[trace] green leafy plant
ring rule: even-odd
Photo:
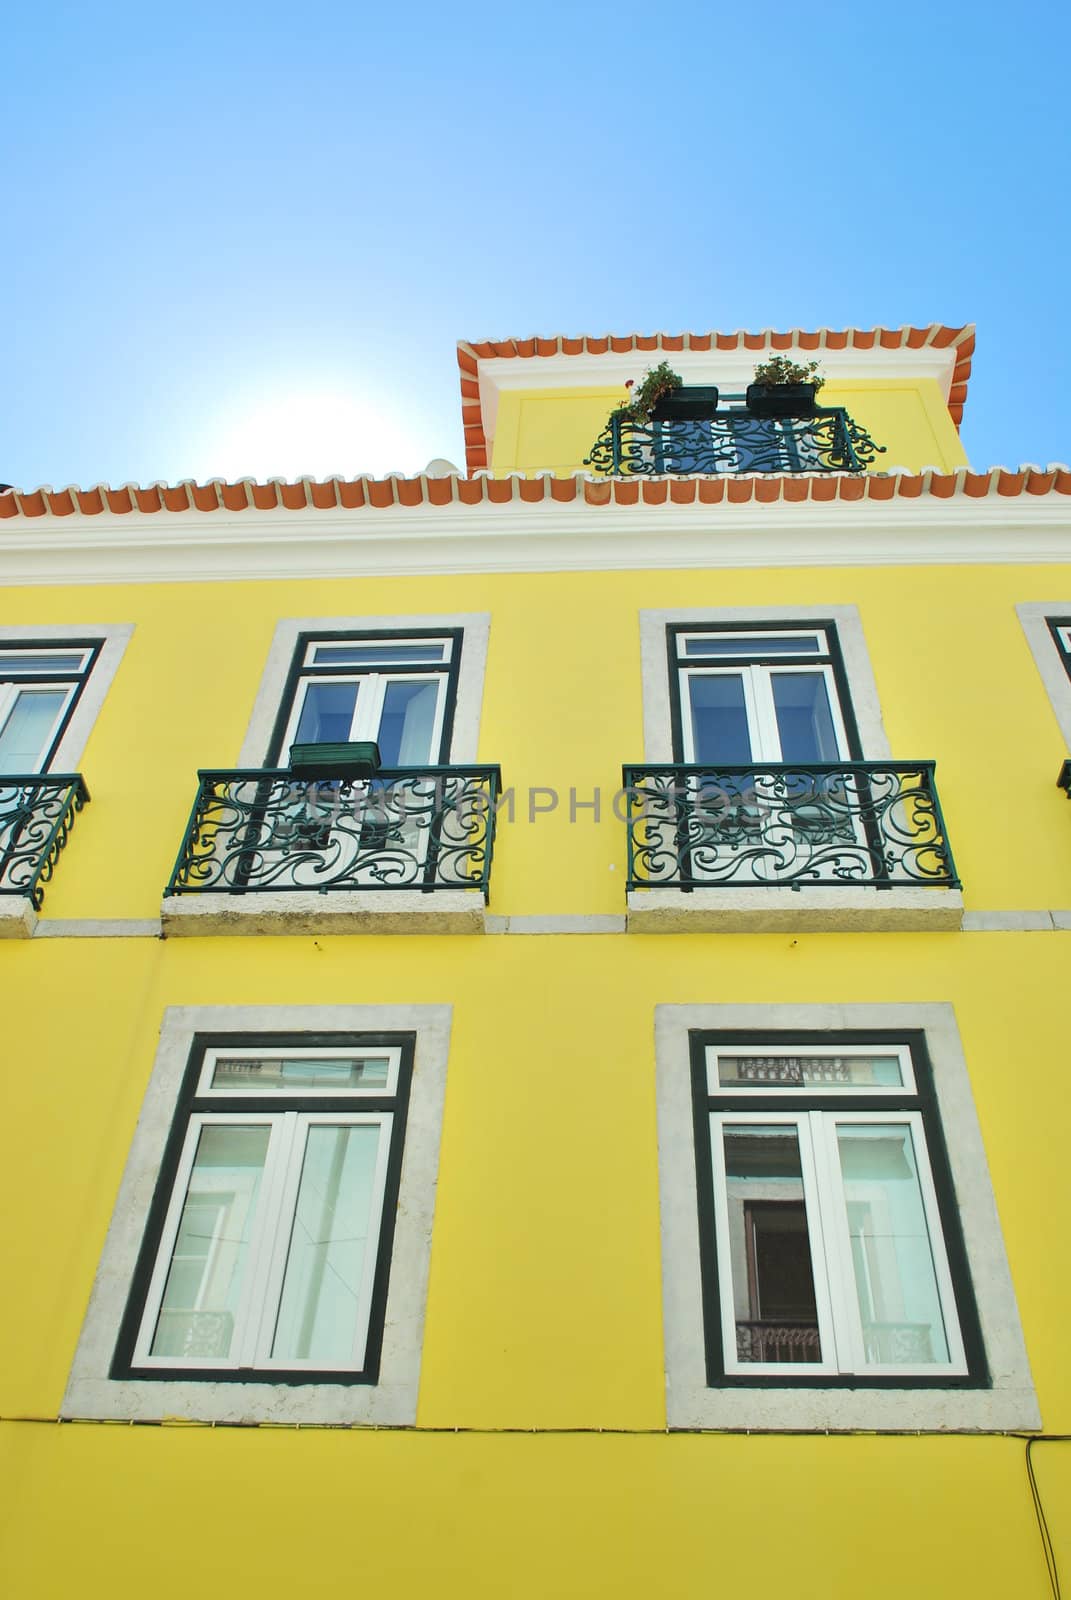
[[[753,380],[755,384],[769,386],[806,384],[814,386],[816,392],[821,389],[825,380],[819,369],[819,364],[815,359],[806,364],[794,362],[784,355],[776,355],[756,366]]]
[[[681,377],[670,368],[667,362],[662,361],[656,367],[648,369],[639,385],[634,385],[631,381],[626,385],[631,391],[628,404],[617,409],[615,414],[623,419],[641,423],[649,421],[655,406],[662,397],[683,386]]]

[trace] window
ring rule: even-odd
[[[373,740],[379,744],[383,766],[470,764],[478,760],[478,736],[490,618],[485,612],[431,615],[290,618],[278,623],[238,763],[239,768],[286,766],[291,744]]]
[[[1061,732],[1065,749],[1071,751],[1071,601],[1029,602],[1018,604],[1016,610]]]
[[[701,1225],[705,1233],[708,1368],[714,1381],[779,1374],[783,1380],[840,1376],[944,1381],[969,1374],[963,1327],[973,1335],[972,1376],[981,1382],[985,1376],[968,1281],[953,1285],[947,1238],[957,1259],[962,1249],[928,1087],[922,1037],[803,1036],[696,1035],[692,1039]]]
[[[65,1414],[73,1416],[188,1416],[211,1420],[366,1421],[412,1423],[415,1413],[450,1013],[444,1006],[390,1007],[194,1007],[167,1012],[156,1064],[121,1188],[66,1396]]]
[[[674,738],[676,759],[691,764],[737,764],[760,760],[772,762],[830,763],[860,755],[834,623],[804,630],[775,623],[746,631],[725,623],[700,630],[670,623],[667,628],[671,680],[675,689]]]
[[[340,1035],[310,1044],[306,1035],[265,1036],[259,1041],[196,1038],[116,1360],[116,1372],[149,1375],[202,1369],[217,1378],[264,1371],[285,1378],[317,1373],[375,1380],[412,1056],[412,1039]]]
[[[660,1006],[656,1023],[667,1397],[670,1427],[963,1428],[1037,1426],[1037,1410],[966,1070],[950,1006],[844,1005]]]
[[[50,771],[71,772],[78,768],[90,733],[134,629],[129,623],[86,626],[28,626],[0,628],[0,777]]]
[[[87,678],[102,649],[101,641],[72,643],[69,648],[50,645],[0,645],[0,776],[33,774],[47,770]]]
[[[291,744],[370,740],[378,743],[382,764],[387,768],[441,763],[449,747],[450,711],[455,694],[462,644],[460,629],[441,635],[333,634],[314,639],[301,635],[280,712],[270,759],[285,764]]]

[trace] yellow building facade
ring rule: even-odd
[[[458,1596],[942,1595],[1045,1595],[1049,1579],[1028,1474],[1032,1466],[1058,1562],[1071,1562],[1071,1476],[1068,1296],[1057,1245],[1071,1202],[1063,1138],[1063,990],[1071,938],[1071,816],[1055,779],[1071,749],[1071,472],[971,472],[957,436],[974,341],[969,328],[460,345],[468,471],[435,463],[419,478],[0,494],[0,984],[8,1050],[4,1069],[0,1567],[9,1596],[311,1594],[347,1588]],[[664,358],[689,392],[721,390],[708,415],[617,421],[618,459],[591,456],[632,381]],[[823,364],[818,411],[764,417],[743,398],[756,362],[777,351]]]

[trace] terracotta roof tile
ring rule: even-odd
[[[197,483],[77,487],[0,490],[0,521],[54,517],[142,514],[151,517],[182,513],[242,515],[245,510],[297,512],[312,515],[325,510],[372,511],[396,507],[557,502],[623,506],[704,503],[786,503],[965,497],[1071,496],[1071,466],[1027,464],[1014,469],[997,466],[984,473],[961,467],[950,473],[929,468],[918,474],[899,469],[869,474],[740,474],[605,478],[581,473],[566,477],[551,474],[495,476],[489,474],[345,479],[341,478]]]
[[[876,345],[883,349],[957,348],[948,409],[957,428],[961,425],[975,343],[975,330],[972,323],[956,327],[934,324],[922,329],[914,327],[807,331],[800,330],[721,333],[533,337],[524,339],[460,341],[456,350],[462,377],[462,402],[472,402],[474,388],[478,405],[463,405],[468,471],[479,471],[488,465],[487,443],[478,401],[478,383],[472,381],[478,374],[480,359],[524,359],[555,356],[603,355],[609,350],[622,354],[632,349],[639,353],[746,349],[753,352],[796,347],[807,350],[873,349]]]

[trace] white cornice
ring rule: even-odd
[[[647,368],[664,357],[688,384],[715,384],[725,392],[743,392],[753,380],[756,363],[771,352],[736,348],[728,351],[645,352],[636,350],[598,354],[558,355],[535,359],[491,358],[479,361],[480,402],[485,434],[490,444],[495,434],[499,393],[505,390],[535,390],[547,388],[623,387],[627,379],[639,380]],[[945,402],[948,398],[959,349],[955,345],[838,350],[792,347],[781,352],[796,360],[818,360],[827,380],[846,384],[854,380],[906,381],[936,379]]]
[[[1058,494],[884,500],[883,501],[615,506],[552,502],[314,510],[45,516],[0,522],[0,584],[11,586],[399,575],[433,573],[813,566],[1053,563],[1071,561],[1071,498]]]

